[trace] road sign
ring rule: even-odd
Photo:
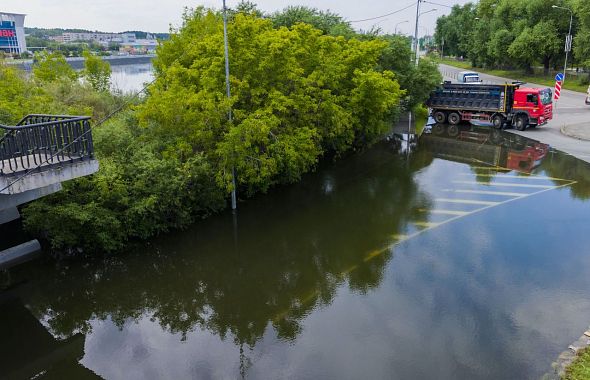
[[[562,86],[562,82],[560,81],[556,81],[554,91],[554,100],[558,100],[560,98],[560,94]]]
[[[564,74],[562,73],[557,73],[555,77],[555,80],[559,82],[562,82],[564,78]]]
[[[572,51],[571,50],[572,44],[572,35],[570,34],[569,33],[566,37],[565,50],[563,51],[568,52]]]

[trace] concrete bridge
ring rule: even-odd
[[[0,225],[20,218],[18,206],[61,190],[61,182],[94,173],[98,170],[98,162],[94,157],[94,153],[90,123],[90,117],[82,117],[59,115],[28,115],[15,126],[0,125]],[[36,239],[0,252],[0,269],[5,269],[30,259],[40,251],[40,245]]]

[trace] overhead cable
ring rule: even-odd
[[[416,5],[416,2],[413,2],[413,3],[401,9],[388,13],[383,15],[365,19],[347,21],[351,23],[361,22],[374,20],[382,18],[399,13],[408,9]]]

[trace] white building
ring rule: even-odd
[[[24,20],[26,15],[22,14],[6,13],[0,12],[0,51],[11,53],[19,54],[27,51],[24,28]]]
[[[93,33],[84,32],[80,33],[70,32],[65,32],[60,36],[53,38],[55,40],[59,42],[66,43],[77,41],[94,41],[99,43],[108,44],[109,42],[122,43],[132,43],[136,41],[136,35],[133,33],[101,33],[97,32]]]

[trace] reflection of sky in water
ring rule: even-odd
[[[112,88],[115,90],[119,90],[123,92],[136,92],[141,90],[146,82],[153,80],[153,68],[151,63],[145,64],[119,65],[111,65],[112,72],[111,76]]]
[[[162,328],[148,310],[136,322],[128,321],[121,331],[109,321],[92,321],[93,331],[87,337],[84,357],[80,363],[107,378],[238,378],[240,362],[248,367],[247,378],[408,379],[480,379],[537,378],[546,371],[559,352],[587,326],[590,304],[587,293],[590,288],[590,255],[579,247],[590,247],[590,238],[582,233],[583,223],[590,210],[590,203],[571,199],[567,188],[547,192],[471,215],[427,232],[390,249],[391,260],[385,261],[384,276],[378,287],[367,292],[352,289],[348,282],[340,285],[329,304],[317,308],[303,318],[301,331],[293,342],[279,339],[270,323],[254,348],[244,345],[244,355],[240,357],[239,346],[231,332],[222,338],[198,326],[188,333],[186,341]],[[435,199],[450,173],[463,171],[468,166],[436,159],[417,176],[420,188]],[[325,192],[333,187],[333,180],[328,175],[322,187]]]
[[[538,177],[501,172],[490,177],[468,164],[433,157],[448,150],[449,139],[427,146],[425,137],[412,154],[395,155],[391,142],[321,167],[298,183],[273,190],[242,203],[234,221],[228,213],[214,216],[182,232],[174,232],[145,244],[139,251],[85,267],[73,265],[62,272],[40,261],[19,273],[30,281],[31,294],[23,290],[23,302],[48,327],[66,337],[73,331],[87,331],[81,364],[105,378],[145,379],[158,378],[239,379],[241,367],[251,379],[534,379],[549,371],[551,362],[588,326],[590,310],[590,236],[587,232],[590,206],[589,168],[568,156],[551,153],[533,173]],[[556,177],[579,180],[579,186],[556,187],[565,183]],[[462,142],[453,153],[458,155],[472,145]],[[487,200],[495,205],[452,203]],[[441,224],[423,231],[428,222]],[[528,195],[516,197],[507,191]],[[466,215],[450,220],[458,212]]]

